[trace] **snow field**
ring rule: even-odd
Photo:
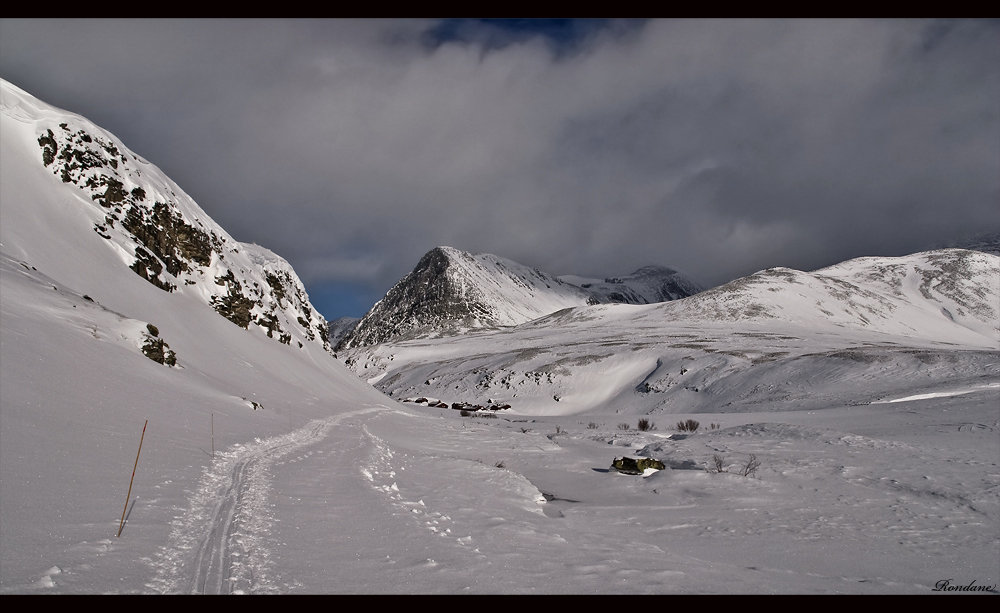
[[[681,322],[664,322],[652,327],[640,321],[629,325],[580,327],[580,322],[552,326],[544,336],[531,325],[446,342],[428,339],[389,343],[362,350],[355,368],[366,379],[379,372],[376,386],[396,399],[434,396],[449,402],[484,404],[487,398],[511,404],[513,412],[536,415],[621,413],[625,414],[754,411],[766,404],[773,410],[806,405],[823,406],[832,402],[872,402],[888,395],[904,396],[914,386],[934,386],[950,380],[955,385],[986,384],[997,380],[989,366],[998,364],[996,349],[947,345],[931,340],[921,340],[842,329],[802,328],[781,322],[743,325],[718,323],[704,328]],[[441,357],[430,357],[439,346]]]
[[[294,474],[287,463],[274,496],[280,509],[275,554],[287,563],[284,584],[289,592],[483,593],[832,592],[896,593],[929,591],[943,568],[995,576],[998,474],[996,461],[982,455],[993,444],[989,431],[951,427],[937,433],[939,413],[876,412],[873,429],[892,423],[895,433],[910,433],[907,441],[871,436],[857,430],[857,412],[870,407],[843,407],[815,416],[805,412],[780,414],[812,425],[757,421],[766,415],[717,416],[730,424],[719,430],[664,438],[664,432],[620,432],[605,424],[594,430],[558,417],[545,421],[461,418],[449,411],[420,408],[404,418],[397,412],[368,413],[345,421]],[[674,467],[643,478],[608,473],[611,458],[622,453],[656,456]],[[964,396],[952,398],[951,410],[973,421],[990,415],[988,408]],[[756,478],[744,478],[736,472],[752,453],[763,462]],[[723,456],[726,473],[708,473],[715,454]]]
[[[363,382],[333,371],[317,379],[283,366],[263,345],[250,344],[237,356],[203,349],[191,336],[212,338],[197,327],[219,320],[190,318],[189,333],[154,319],[184,368],[168,368],[145,359],[131,343],[109,342],[125,320],[69,289],[53,290],[44,274],[7,259],[2,267],[4,351],[15,351],[20,360],[2,360],[4,390],[3,453],[4,591],[66,591],[306,593],[594,593],[925,592],[940,578],[989,581],[997,576],[998,524],[997,410],[988,365],[997,363],[995,352],[900,354],[886,363],[865,356],[885,354],[885,348],[857,349],[860,360],[824,356],[762,364],[753,385],[736,385],[733,390],[768,399],[736,413],[650,415],[659,430],[635,432],[635,414],[587,413],[573,416],[461,418],[456,411],[395,404],[372,392],[367,413],[333,396]],[[121,541],[113,538],[139,431],[129,425],[134,399],[153,394],[149,408],[171,406],[168,423],[155,410],[137,474],[137,494]],[[709,384],[710,367],[742,359],[708,352],[694,361],[682,358],[697,349],[680,346],[677,360],[648,365],[681,379],[679,365],[698,363],[677,385]],[[614,456],[643,450],[675,467],[644,478],[605,473]],[[243,422],[209,463],[206,414],[215,410],[218,427]],[[765,387],[785,382],[811,382],[812,392],[781,401],[782,391]],[[756,480],[734,472],[753,453],[763,462]],[[700,432],[685,437],[671,425],[690,416],[703,422]],[[678,343],[720,347],[728,336],[717,332]],[[857,393],[873,400],[913,399],[893,403],[845,406]],[[715,453],[724,457],[729,473],[708,474]],[[249,335],[222,319],[233,344]],[[112,438],[104,431],[110,413],[123,422]],[[776,338],[765,349],[773,352],[799,341]],[[253,412],[240,397],[258,398],[266,410]],[[93,444],[81,448],[70,443],[83,432]],[[51,367],[66,374],[54,384],[45,378]],[[704,432],[709,420],[724,424],[722,431]],[[619,421],[629,421],[632,431],[617,431]]]
[[[995,586],[1000,580],[1000,428],[997,305],[1000,277],[997,257],[952,250],[896,258],[864,258],[811,274],[777,268],[686,300],[656,306],[605,306],[565,309],[510,329],[384,345],[359,354],[355,366],[396,398],[421,396],[480,403],[487,397],[515,406],[491,419],[390,401],[329,356],[317,342],[286,345],[224,319],[204,302],[206,285],[165,293],[127,269],[126,248],[93,232],[98,206],[39,163],[38,129],[68,121],[125,146],[82,118],[54,109],[3,83],[0,156],[0,593],[928,593],[939,580]],[[136,157],[133,184],[174,199],[187,219],[212,220],[155,167]],[[292,271],[267,249],[226,241],[231,268],[261,284],[260,270]],[[495,259],[475,269],[484,284],[506,269],[511,287],[541,292],[542,276]],[[656,456],[669,469],[630,477],[607,469],[621,454]],[[140,352],[148,322],[177,354],[177,368],[155,363]],[[130,501],[124,500],[144,419],[149,420]],[[703,422],[698,432],[674,432],[672,423],[689,418]],[[753,478],[738,473],[752,455],[762,462]],[[639,416],[656,421],[654,432],[633,429]],[[124,501],[127,519],[120,539],[116,535]],[[711,472],[719,455],[724,472]]]

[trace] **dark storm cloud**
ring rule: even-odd
[[[441,244],[508,257],[556,274],[621,275],[647,263],[670,264],[713,284],[772,265],[808,269],[863,255],[901,255],[1000,225],[1000,26],[991,21],[684,21],[549,23],[286,21],[5,21],[0,22],[0,75],[50,103],[86,115],[166,172],[238,239],[263,244],[289,259],[314,294],[339,289],[376,300],[430,248]]]

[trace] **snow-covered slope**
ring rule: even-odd
[[[385,404],[385,397],[347,371],[324,346],[323,319],[314,310],[289,263],[262,247],[237,243],[153,165],[136,156],[112,135],[80,117],[45,104],[5,82],[0,84],[0,467],[0,593],[61,585],[63,591],[148,591],[152,564],[187,566],[181,545],[160,556],[178,522],[188,521],[194,490],[216,502],[211,489],[197,490],[205,471],[229,471],[234,445],[281,435],[337,414]],[[115,539],[143,425],[149,419],[137,470],[127,540]],[[191,523],[187,534],[197,536],[212,525]],[[46,166],[48,138],[56,142],[54,159]],[[178,582],[169,591],[188,591]]]
[[[68,282],[76,281],[100,295],[100,280],[93,274],[107,274],[103,267],[93,267],[89,258],[67,258],[74,248],[103,249],[102,259],[124,266],[166,294],[190,296],[210,306],[237,326],[254,330],[285,344],[317,343],[328,347],[326,321],[310,305],[304,287],[287,262],[267,249],[237,242],[160,170],[125,147],[117,138],[80,116],[49,106],[4,80],[0,84],[0,111],[4,118],[4,169],[3,226],[0,237],[5,253],[23,259],[33,250],[33,262]],[[39,253],[38,245],[49,243],[52,236],[67,236],[72,242],[47,253]],[[23,200],[38,200],[37,206],[19,206]]]
[[[472,254],[450,247],[437,247],[424,255],[413,271],[401,280],[365,316],[352,333],[337,345],[338,350],[374,345],[388,340],[453,335],[477,329],[514,326],[568,307],[614,302],[643,304],[687,296],[700,291],[700,287],[673,269],[650,266],[622,279],[592,280],[573,276],[558,278],[543,272],[491,254]]]
[[[660,306],[657,310],[670,317],[698,321],[762,321],[776,319],[785,322],[813,327],[853,328],[920,339],[978,346],[997,346],[1000,338],[1000,258],[982,252],[954,249],[927,252],[896,258],[859,258],[809,273],[783,268],[768,269],[705,292],[689,300]]]
[[[242,328],[212,306],[236,284],[204,287],[199,273],[229,275],[247,292],[268,275],[296,277],[283,260],[258,247],[234,244],[163,176],[186,225],[214,231],[229,251],[213,251],[211,270],[184,254],[182,235],[154,247],[120,234],[104,218],[110,211],[81,189],[44,165],[32,119],[9,105],[0,122],[0,593],[928,593],[939,584],[997,588],[1000,472],[996,456],[998,357],[993,337],[976,336],[973,305],[974,284],[940,292],[955,320],[929,338],[882,332],[870,325],[796,325],[772,316],[724,322],[711,314],[673,323],[670,309],[684,305],[602,305],[565,309],[520,326],[399,344],[396,359],[415,367],[422,387],[479,396],[517,393],[516,411],[550,413],[537,419],[505,412],[492,419],[390,400],[346,369],[305,332],[305,314],[291,284],[260,299],[277,303],[282,329],[296,342],[282,343],[258,323]],[[714,412],[698,432],[676,433],[659,417],[659,430],[638,431],[631,412],[670,412],[670,420]],[[646,477],[621,475],[607,469],[621,454],[659,457],[667,468]],[[58,125],[82,119],[33,101],[35,111]],[[742,298],[761,303],[775,286],[763,284]],[[151,253],[142,277],[134,267],[140,244]],[[126,151],[112,136],[94,129],[89,136]],[[592,408],[588,420],[550,414]],[[136,161],[137,179],[155,175],[153,166]],[[742,475],[750,457],[760,462],[754,475]],[[948,330],[968,336],[952,343]],[[254,301],[258,322],[267,312]]]
[[[898,258],[862,258],[810,273],[773,268],[681,300],[651,305],[598,305],[566,309],[514,328],[473,333],[447,339],[410,339],[349,351],[340,356],[360,375],[397,399],[424,397],[477,404],[506,403],[518,412],[534,414],[565,414],[583,411],[626,411],[630,413],[719,411],[732,406],[785,397],[814,402],[825,394],[844,394],[843,378],[874,379],[870,387],[858,389],[857,401],[867,401],[901,383],[890,376],[879,382],[878,372],[934,362],[935,378],[962,377],[961,372],[977,369],[964,361],[990,360],[1000,346],[1000,257],[966,250],[942,250]],[[829,374],[803,381],[797,374],[815,367]]]

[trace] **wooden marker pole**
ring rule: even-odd
[[[142,432],[139,449],[137,455],[136,461],[134,466],[127,497],[118,533],[116,538],[120,536],[124,524],[125,514],[127,510],[135,472],[141,448],[148,419],[147,418]]]
[[[213,461],[215,459],[214,446],[214,413],[211,413],[211,426],[212,448],[212,457]]]

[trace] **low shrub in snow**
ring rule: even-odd
[[[687,419],[689,420],[677,422],[676,429],[682,432],[693,432],[697,431],[700,425],[698,421],[691,419]]]
[[[752,477],[756,475],[756,472],[760,465],[760,461],[757,460],[754,454],[750,454],[749,462],[741,469],[740,474],[746,477]]]
[[[748,462],[738,470],[736,472],[742,476],[747,477],[755,477],[757,471],[761,464],[754,454],[750,454]],[[725,468],[723,466],[723,458],[717,454],[713,456],[713,460],[715,468],[714,473],[730,472]]]

